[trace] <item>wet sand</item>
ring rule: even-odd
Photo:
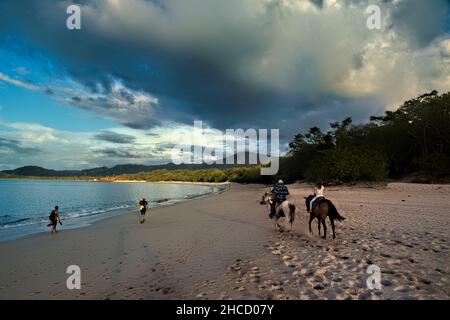
[[[332,240],[330,226],[326,241],[317,235],[317,222],[313,221],[313,235],[309,234],[303,197],[310,193],[310,187],[303,185],[290,185],[291,199],[296,204],[298,216],[292,232],[278,232],[267,216],[266,209],[257,202],[266,188],[255,185],[233,185],[228,192],[150,210],[145,224],[138,224],[138,214],[134,212],[104,220],[82,229],[61,231],[57,235],[41,234],[0,244],[0,299],[450,299],[450,289],[448,281],[450,261],[449,251],[450,237],[450,186],[393,183],[385,187],[372,188],[356,187],[335,187],[327,189],[326,194],[335,204],[346,220],[337,224],[337,240]],[[82,290],[68,290],[66,286],[66,268],[70,265],[81,266]],[[381,290],[369,290],[366,285],[367,269],[371,265],[377,265],[381,272]]]

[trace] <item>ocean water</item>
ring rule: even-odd
[[[185,184],[120,183],[67,181],[29,180],[0,180],[0,241],[15,239],[27,235],[51,230],[46,226],[49,222],[48,216],[53,208],[58,205],[63,225],[57,227],[61,229],[76,228],[86,226],[102,219],[133,210],[137,210],[139,200],[145,197],[149,203],[150,207],[169,204],[221,191],[224,187],[218,186],[208,186]]]

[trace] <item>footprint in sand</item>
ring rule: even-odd
[[[410,288],[406,286],[401,285],[394,288],[395,293],[396,292],[404,293],[410,291]]]

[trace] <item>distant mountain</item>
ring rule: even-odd
[[[17,176],[40,177],[81,177],[85,176],[92,177],[100,177],[115,176],[125,174],[133,174],[161,169],[173,170],[180,169],[208,169],[219,168],[221,169],[239,166],[234,164],[215,164],[211,165],[203,164],[187,164],[177,165],[170,163],[169,164],[157,165],[145,165],[129,164],[117,165],[110,168],[106,167],[102,167],[80,170],[56,170],[48,169],[37,166],[26,166],[11,170],[0,171],[0,176],[10,175]],[[246,152],[246,163],[248,162],[249,156]],[[234,155],[234,159],[236,162],[236,155]],[[226,162],[224,158],[224,163]]]
[[[234,165],[208,165],[204,164],[196,165],[179,165],[171,164],[147,166],[145,165],[134,165],[130,164],[128,165],[118,165],[110,168],[104,167],[81,170],[53,170],[35,166],[28,166],[22,167],[12,170],[5,170],[0,172],[0,177],[9,175],[16,176],[43,177],[81,177],[85,176],[94,177],[100,177],[115,176],[125,174],[133,174],[161,169],[173,170],[178,169],[206,169],[230,167]]]
[[[77,171],[63,171],[51,170],[36,166],[27,166],[19,168],[18,168],[14,170],[5,170],[1,173],[19,176],[26,176],[47,177],[56,177],[73,176],[77,175]]]

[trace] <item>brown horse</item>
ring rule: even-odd
[[[327,229],[325,219],[329,217],[333,233],[333,239],[337,238],[336,237],[335,230],[335,224],[334,220],[341,221],[345,220],[345,218],[339,214],[336,208],[333,203],[329,200],[324,198],[319,198],[313,206],[310,211],[309,230],[312,234],[311,223],[316,217],[318,220],[318,226],[319,236],[321,233],[321,222],[324,229],[324,234],[323,238],[326,239],[326,235]],[[305,197],[305,202],[308,209],[308,203],[314,198],[313,194],[308,197]]]

